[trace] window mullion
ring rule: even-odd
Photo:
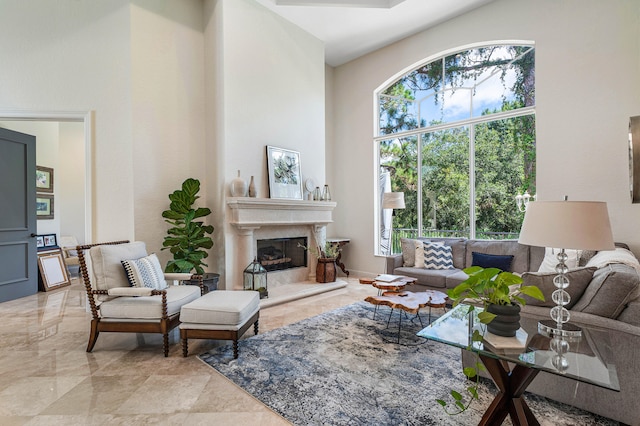
[[[469,193],[470,201],[469,212],[470,224],[469,222],[470,230],[470,239],[476,239],[476,214],[475,201],[476,197],[475,190],[475,140],[475,125],[469,125]]]

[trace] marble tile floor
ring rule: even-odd
[[[162,356],[161,335],[122,333],[101,333],[92,354],[85,351],[89,334],[90,313],[86,312],[84,288],[75,278],[71,286],[0,304],[0,425],[131,425],[154,424],[225,425],[287,425],[287,421],[198,359],[196,355],[217,345],[230,343],[205,340],[189,340],[189,357],[183,358],[177,328],[170,336],[171,345],[168,359]],[[371,286],[358,284],[358,278],[349,278],[347,287],[306,298],[261,309],[260,332],[264,332],[361,300],[375,292]],[[245,336],[254,335],[251,329]]]

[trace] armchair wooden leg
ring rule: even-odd
[[[91,352],[93,349],[97,340],[99,333],[98,329],[99,321],[98,319],[93,319],[91,322],[91,328],[89,340],[86,352]]]
[[[254,324],[254,334],[257,335],[258,335],[259,329],[259,322],[257,319]]]
[[[163,342],[164,356],[167,357],[168,357],[169,351],[169,342],[168,333],[164,333],[163,336]]]
[[[234,359],[237,359],[238,357],[238,341],[236,337],[233,341],[233,355]]]
[[[188,355],[188,339],[186,338],[182,338],[182,345],[183,353],[183,357],[187,357]]]

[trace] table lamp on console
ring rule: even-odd
[[[568,322],[570,318],[569,312],[564,306],[570,302],[570,296],[565,290],[570,284],[567,276],[568,268],[564,262],[568,259],[564,249],[593,250],[614,250],[614,245],[606,202],[580,201],[566,201],[566,196],[564,201],[537,201],[529,203],[520,233],[519,243],[532,246],[549,247],[558,248],[556,272],[559,274],[554,278],[554,285],[557,289],[552,293],[552,300],[557,304],[551,310],[551,320],[541,320],[538,325],[538,331],[543,334],[564,337],[576,337],[581,336],[580,328]]]

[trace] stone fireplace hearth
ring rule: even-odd
[[[258,253],[257,240],[293,238],[305,238],[309,245],[323,244],[326,237],[326,225],[332,222],[332,212],[336,205],[335,202],[237,197],[227,199],[227,204],[229,208],[229,222],[235,231],[230,236],[234,253],[234,263],[227,270],[227,282],[232,284],[234,290],[242,290],[242,270],[256,258]],[[268,279],[269,292],[274,287],[295,282],[315,280],[315,271],[316,261],[313,256],[307,256],[306,266],[301,266],[284,270],[276,270],[269,272]]]

